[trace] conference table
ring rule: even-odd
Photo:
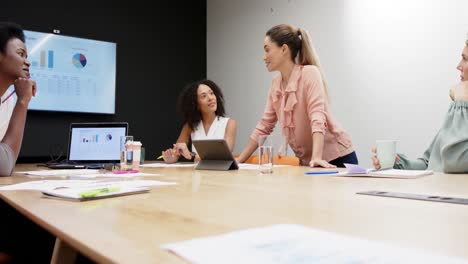
[[[353,237],[382,242],[402,247],[425,250],[441,255],[461,257],[468,261],[468,205],[433,202],[361,195],[356,192],[375,190],[408,193],[437,195],[468,198],[468,174],[445,174],[439,173],[415,179],[396,179],[357,177],[340,177],[329,175],[304,175],[311,168],[291,166],[275,168],[273,174],[261,174],[254,170],[210,171],[196,170],[192,168],[143,168],[142,172],[160,174],[152,177],[137,177],[142,179],[174,182],[178,185],[152,187],[148,193],[82,202],[67,201],[44,198],[39,191],[0,191],[0,197],[14,208],[52,234],[57,238],[52,263],[65,263],[73,259],[78,251],[97,263],[186,263],[188,261],[159,247],[164,244],[222,234],[233,231],[278,224],[296,224]],[[12,177],[0,177],[0,185],[37,180],[15,173]],[[36,164],[19,164],[15,171],[37,170]]]

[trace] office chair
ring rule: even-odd
[[[299,158],[298,158],[294,156],[281,156],[275,155],[274,157],[274,161],[273,161],[275,165],[284,165],[299,166],[300,164]],[[258,164],[259,162],[258,155],[254,154],[256,155],[252,155],[243,163],[254,164]],[[236,157],[238,156],[237,154]]]

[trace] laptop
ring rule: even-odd
[[[234,170],[238,169],[238,165],[229,148],[226,141],[223,139],[206,139],[202,140],[193,140],[192,142],[196,149],[200,158],[199,164],[194,169],[203,170]]]
[[[128,123],[124,122],[113,122],[109,123],[72,123],[70,126],[67,158],[68,156],[68,161],[56,164],[49,164],[47,168],[58,169],[71,169],[94,168],[104,168],[105,164],[114,164],[120,162],[120,137],[128,135]]]

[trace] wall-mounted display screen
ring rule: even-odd
[[[31,64],[30,69],[31,78],[37,82],[37,95],[31,101],[29,105],[30,110],[96,113],[115,114],[116,74],[116,43],[38,32],[25,30],[26,44],[28,51],[28,59]]]

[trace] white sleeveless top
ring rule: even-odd
[[[4,103],[0,104],[0,141],[2,140],[5,134],[8,127],[13,110],[15,106],[14,102],[14,98],[10,98]],[[5,97],[9,95],[11,91],[7,90],[4,95],[2,95],[0,100],[4,100]]]
[[[214,120],[209,129],[208,133],[205,133],[205,132],[202,121],[199,122],[199,123],[192,132],[191,135],[191,139],[193,140],[204,139],[224,139],[225,137],[225,133],[227,125],[229,119],[230,118],[226,117],[217,116]],[[192,151],[196,153],[198,152],[196,150],[192,143]]]

